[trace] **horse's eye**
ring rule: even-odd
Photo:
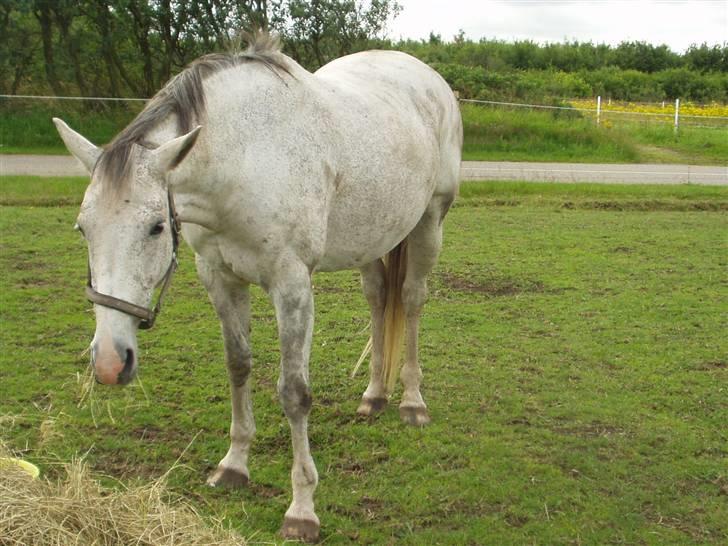
[[[160,222],[153,227],[150,232],[150,235],[158,235],[162,233],[164,229],[164,223]]]

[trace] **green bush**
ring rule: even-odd
[[[728,102],[728,47],[695,46],[682,56],[672,52],[665,46],[657,46],[636,42],[623,43],[616,47],[586,43],[569,43],[540,45],[527,41],[511,43],[490,40],[470,41],[461,36],[452,43],[445,43],[440,39],[425,42],[407,41],[388,44],[393,48],[403,50],[432,65],[463,97],[484,99],[517,100],[545,103],[556,97],[581,97],[601,95],[617,100],[634,101],[657,101],[678,98],[695,102]]]

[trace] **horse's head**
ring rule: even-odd
[[[179,164],[194,144],[200,127],[153,149],[130,143],[123,169],[104,168],[105,152],[71,129],[60,119],[53,120],[67,148],[84,165],[91,175],[91,182],[86,191],[77,221],[77,228],[86,240],[88,248],[89,282],[86,293],[95,304],[96,330],[91,346],[91,359],[96,379],[103,384],[128,384],[137,371],[137,328],[150,328],[158,309],[149,309],[156,287],[167,283],[176,265],[176,219],[166,174]]]

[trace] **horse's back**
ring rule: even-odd
[[[337,144],[340,182],[329,213],[327,251],[322,267],[328,269],[343,266],[336,257],[346,255],[346,247],[358,246],[358,239],[370,238],[373,230],[380,234],[373,254],[362,258],[375,258],[387,252],[413,229],[435,195],[441,195],[450,202],[458,188],[462,129],[457,101],[446,82],[431,68],[407,54],[390,51],[367,51],[338,59],[321,68],[315,75],[323,84],[324,97],[328,99],[340,138]]]
[[[365,132],[381,142],[382,148],[391,143],[399,159],[396,163],[400,169],[408,164],[430,167],[439,170],[442,163],[459,168],[462,139],[462,125],[457,100],[448,85],[438,73],[426,64],[407,54],[395,51],[373,50],[346,56],[333,61],[317,71],[315,75],[341,94],[338,98],[343,105],[338,115],[343,127],[360,136]],[[447,177],[434,175],[440,179]]]

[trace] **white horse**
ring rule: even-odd
[[[292,502],[286,513],[281,532],[287,537],[318,540],[320,526],[312,498],[319,478],[308,446],[307,419],[312,402],[308,368],[314,316],[311,276],[314,272],[358,268],[371,313],[371,377],[357,412],[370,417],[386,407],[398,370],[397,348],[406,336],[406,351],[400,375],[404,390],[399,410],[403,421],[417,426],[430,419],[420,391],[421,373],[417,355],[419,318],[426,296],[426,279],[441,250],[442,221],[458,190],[462,127],[457,101],[445,81],[434,70],[404,53],[371,50],[337,59],[312,74],[281,53],[275,40],[263,34],[242,53],[208,55],[197,60],[156,94],[142,113],[103,150],[57,119],[53,119],[68,149],[92,174],[76,224],[89,244],[89,298],[95,303],[96,329],[92,345],[92,362],[98,382],[123,385],[133,379],[137,366],[136,330],[152,325],[159,307],[148,309],[156,287],[167,284],[176,265],[177,226],[195,253],[197,269],[221,322],[232,397],[231,447],[207,482],[213,486],[240,486],[249,480],[248,451],[255,432],[249,378],[251,368],[249,283],[259,284],[271,298],[277,317],[281,355],[279,396],[290,425],[293,449]]]

